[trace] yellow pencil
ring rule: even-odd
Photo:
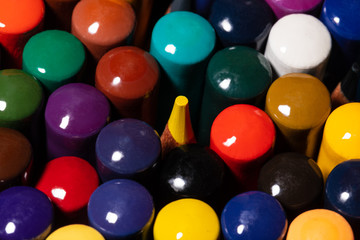
[[[163,132],[161,136],[162,151],[163,157],[172,149],[178,146],[182,145],[196,142],[190,119],[189,104],[188,99],[184,96],[178,96],[174,102],[173,108],[168,121]]]

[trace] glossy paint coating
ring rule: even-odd
[[[301,13],[288,15],[280,19],[275,23],[270,32],[265,51],[265,56],[271,63],[277,75],[282,76],[289,73],[308,73],[322,80],[324,76],[332,45],[331,40],[331,36],[325,25],[318,19],[310,15]]]
[[[330,113],[331,109],[330,93],[324,84],[317,78],[307,74],[301,73],[285,74],[273,82],[267,93],[265,107],[265,111],[271,118],[277,127],[278,137],[276,146],[279,151],[288,150],[302,153],[309,157],[314,158],[316,157],[321,139],[322,130],[326,120]]]
[[[302,154],[293,152],[279,153],[269,160],[261,169],[258,182],[258,190],[265,192],[274,197],[279,201],[285,210],[289,221],[291,220],[301,213],[311,209],[321,207],[321,203],[324,187],[324,183],[321,171],[314,160]]]
[[[91,195],[99,185],[99,180],[96,171],[86,160],[77,157],[67,156],[54,159],[47,163],[36,185],[36,188],[46,194],[62,215],[70,219],[78,217],[86,208]]]
[[[30,38],[30,40],[25,45],[23,53],[23,70],[32,75],[38,80],[39,80],[48,92],[53,92],[54,90],[67,83],[74,82],[78,74],[85,62],[85,49],[81,42],[74,36],[68,32],[57,30],[48,30],[37,34]]]
[[[358,16],[360,9],[360,1],[345,0],[341,1],[331,0],[326,0],[323,5],[321,14],[320,19],[326,26],[329,30],[334,40],[335,44],[339,46],[341,54],[344,56],[345,61],[349,64],[356,60],[360,53],[360,19]]]
[[[2,190],[11,186],[16,185],[20,185],[27,184],[29,176],[31,169],[31,164],[33,160],[33,156],[32,147],[28,139],[24,135],[17,131],[12,129],[6,128],[0,128],[0,189]]]
[[[103,56],[98,63],[96,70],[95,85],[100,91],[104,93],[113,105],[118,115],[123,118],[134,118],[142,120],[151,125],[155,124],[156,117],[159,77],[160,74],[159,67],[156,61],[148,52],[137,47],[129,46],[123,46],[112,49]]]
[[[318,157],[317,162],[323,174],[324,180],[326,180],[328,176],[335,166],[347,160],[360,158],[360,148],[358,148],[360,141],[360,125],[358,124],[360,120],[360,103],[348,103],[337,108],[331,113],[326,121]]]
[[[95,161],[95,142],[98,134],[102,128],[106,125],[110,110],[109,104],[105,96],[99,90],[92,86],[82,83],[70,83],[59,88],[51,94],[47,102],[45,110],[45,120],[46,132],[47,150],[48,160],[62,156],[75,156],[82,157],[89,161]]]
[[[43,20],[45,12],[45,8],[43,0],[23,0],[20,2],[16,1],[2,0],[0,2],[0,43],[5,51],[2,61],[3,61],[5,68],[21,68],[22,54],[23,49],[26,43],[30,38],[30,37],[43,30]]]
[[[87,0],[78,2],[73,11],[71,33],[75,35],[87,48],[93,58],[97,61],[108,51],[111,49],[128,43],[134,30],[136,18],[135,13],[131,5],[127,1],[99,0]]]
[[[245,45],[254,48],[259,51],[263,51],[270,30],[275,21],[274,15],[270,7],[266,3],[265,1],[257,0],[244,1],[232,0],[214,0],[210,12],[209,21],[215,30],[220,43],[224,47],[228,47],[238,45]]]
[[[323,2],[323,0],[302,0],[298,1],[288,0],[265,0],[269,5],[271,7],[275,14],[278,19],[287,15],[295,13],[303,13],[310,14],[316,17],[320,14],[321,9]]]
[[[291,223],[289,227],[286,239],[289,240],[296,240],[311,239],[316,235],[316,239],[323,240],[353,240],[354,238],[353,232],[348,222],[339,214],[330,210],[324,209],[314,209],[305,212],[296,217]]]
[[[202,16],[207,19],[210,13],[211,7],[213,3],[214,0],[195,0],[194,3],[195,1],[194,11],[198,14]]]
[[[360,181],[359,177],[360,173],[360,159],[353,159],[351,160],[345,161],[337,165],[330,173],[327,179],[325,187],[325,208],[327,208],[337,212],[343,216],[350,224],[354,232],[355,236],[360,236],[360,208],[359,204],[360,198]]]
[[[215,31],[208,21],[195,13],[184,11],[176,11],[165,15],[158,20],[153,29],[150,47],[150,52],[158,62],[163,72],[163,79],[160,87],[158,123],[158,129],[163,130],[170,115],[173,103],[176,97],[180,95],[186,96],[189,100],[190,115],[194,126],[197,121],[201,102],[202,90],[207,63],[214,49],[216,40]]]
[[[185,11],[178,11],[164,16],[157,22],[153,31],[152,44],[150,52],[155,54],[155,58],[159,57],[160,64],[163,65],[161,61],[170,61],[169,63],[165,62],[163,64],[178,64],[182,67],[186,67],[182,65],[198,63],[207,58],[212,51],[215,43],[215,38],[214,31],[210,24],[203,18],[193,13]],[[186,31],[190,31],[184,36]],[[181,19],[181,24],[178,23]]]
[[[17,3],[13,1],[2,0],[0,1],[1,9],[0,7],[1,23],[2,23],[1,30],[2,33],[15,34],[20,34],[25,33],[31,31],[35,27],[43,20],[44,10],[44,4],[42,1],[34,0],[25,0],[21,1],[21,4]],[[28,21],[23,21],[25,17]],[[31,10],[29,9],[30,5],[32,8]]]
[[[42,89],[38,82],[30,75],[21,70],[15,69],[6,69],[0,71],[0,94],[1,98],[0,105],[0,126],[12,128],[22,131],[29,127],[31,121],[34,117],[37,111],[40,109],[43,97]]]
[[[142,181],[148,181],[147,177],[154,169],[161,155],[161,147],[160,138],[153,128],[145,122],[135,119],[127,118],[114,121],[110,123],[102,129],[97,138],[96,143],[97,170],[102,180],[105,181],[118,178],[130,178]]]
[[[50,232],[52,227],[53,217],[53,209],[52,204],[48,197],[43,193],[35,188],[23,186],[15,186],[1,192],[0,195],[0,238],[4,240],[23,239],[37,239],[41,240],[45,239]]]
[[[63,239],[72,240],[105,240],[105,238],[95,229],[89,226],[81,224],[70,224],[57,229],[49,235],[46,239],[47,240],[65,240]]]
[[[63,30],[69,32],[71,31],[71,21],[73,9],[80,0],[45,0],[46,12],[45,19],[45,23],[46,29],[56,29]]]
[[[246,104],[236,104],[225,109],[217,116],[212,125],[210,137],[210,148],[216,152],[224,161],[228,166],[243,188],[252,190],[256,189],[258,176],[261,167],[268,158],[272,154],[275,142],[275,127],[269,116],[262,110],[254,106]]]
[[[161,203],[161,207],[175,200],[187,197],[199,199],[216,208],[219,201],[220,190],[224,186],[225,172],[225,168],[224,163],[220,157],[212,150],[208,147],[197,144],[186,144],[173,149],[165,157],[162,162],[160,162],[157,186],[158,194],[158,202]]]
[[[91,196],[88,207],[88,216],[91,226],[96,229],[107,239],[147,239],[150,227],[153,221],[155,212],[152,197],[146,188],[140,184],[132,180],[124,179],[116,179],[107,182],[99,186]]]
[[[191,240],[195,239],[200,240],[217,240],[220,236],[220,222],[214,210],[206,203],[200,200],[189,198],[179,199],[168,204],[160,210],[155,220],[153,233],[154,237],[154,240],[163,240],[176,239]]]
[[[207,145],[209,144],[210,132],[211,126],[216,116],[224,109],[234,104],[245,103],[252,104],[260,108],[263,106],[266,92],[272,81],[272,71],[271,66],[267,59],[259,52],[251,48],[243,46],[235,46],[223,49],[215,53],[212,57],[207,67],[206,77],[199,121],[197,138],[200,143]]]
[[[287,229],[287,221],[285,213],[280,203],[272,196],[263,192],[257,191],[250,191],[238,195],[232,198],[226,205],[221,214],[221,224],[223,235],[226,240],[245,239],[283,239],[284,236]]]

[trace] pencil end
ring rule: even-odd
[[[184,96],[178,96],[175,100],[172,111],[169,118],[168,122],[163,132],[161,137],[161,141],[163,146],[163,152],[167,152],[176,147],[182,145],[196,142],[194,133],[192,128],[189,109],[189,104],[188,99]]]
[[[175,100],[172,111],[170,117],[168,121],[168,127],[171,134],[176,142],[181,145],[188,143],[194,142],[194,133],[192,127],[190,118],[189,105],[188,99],[184,96],[178,96]]]

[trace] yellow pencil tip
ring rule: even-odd
[[[175,141],[180,144],[185,144],[190,142],[194,140],[194,135],[191,123],[190,116],[188,99],[184,96],[178,96],[175,100],[172,111],[170,117],[168,121],[168,128]]]
[[[187,97],[183,96],[178,96],[175,100],[174,106],[176,105],[178,107],[186,107],[188,105],[188,101]]]

